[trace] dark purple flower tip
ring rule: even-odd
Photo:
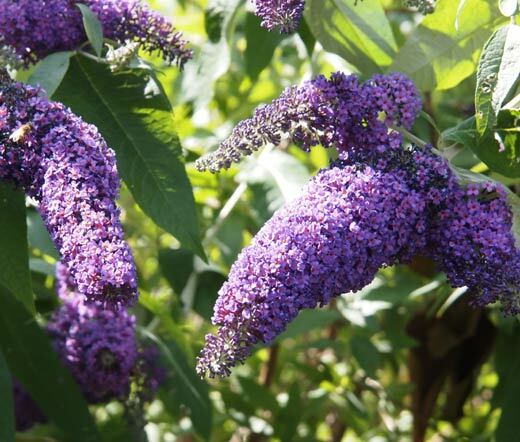
[[[87,124],[60,103],[52,102],[39,95],[39,90],[19,83],[5,81],[0,84],[0,180],[6,180],[21,188],[39,203],[38,209],[65,266],[71,281],[70,285],[89,300],[100,303],[108,307],[117,308],[132,304],[138,297],[136,273],[131,250],[125,241],[120,219],[120,212],[116,204],[119,193],[119,179],[114,151],[108,147],[95,126]]]
[[[398,133],[388,129],[393,126],[404,126],[408,128],[412,125],[421,108],[420,97],[412,82],[401,74],[395,73],[385,76],[377,75],[362,85],[354,74],[349,76],[339,72],[331,75],[330,79],[320,76],[297,87],[293,86],[286,89],[281,96],[270,104],[257,109],[252,118],[241,121],[233,130],[230,136],[220,144],[217,150],[199,159],[196,163],[198,169],[214,172],[228,168],[243,156],[248,155],[269,144],[277,146],[284,140],[292,142],[305,151],[318,144],[337,149],[341,157],[356,161],[361,160],[366,161],[382,155],[384,151],[391,149],[401,149],[402,136]],[[380,117],[382,112],[386,117],[383,122]]]
[[[520,313],[520,250],[517,248],[512,230],[512,215],[505,189],[498,184],[485,183],[480,185],[471,185],[466,188],[459,187],[456,192],[451,192],[445,203],[445,207],[438,215],[435,228],[430,236],[432,256],[447,275],[450,282],[455,287],[468,286],[472,295],[474,305],[484,306],[499,301],[505,313],[513,315]]]
[[[66,0],[44,0],[40,1],[28,0],[0,0],[0,34],[3,38],[2,44],[11,46],[26,65],[34,63],[54,52],[76,49],[87,40],[83,26],[81,14],[74,1]],[[145,51],[159,53],[166,62],[181,66],[192,57],[192,51],[187,48],[187,43],[169,21],[158,13],[150,9],[147,4],[139,0],[84,0],[83,2],[97,15],[103,27],[104,36],[123,44],[128,41],[137,41]]]

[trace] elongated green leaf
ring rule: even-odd
[[[15,431],[14,408],[12,392],[12,384],[10,372],[2,352],[0,350],[0,394],[1,408],[2,412],[0,414],[0,442],[14,442],[15,438]]]
[[[56,94],[57,99],[67,104],[77,113],[98,127],[110,146],[116,150],[119,171],[136,201],[146,214],[158,225],[178,238],[184,246],[205,257],[200,242],[197,218],[191,185],[188,179],[182,159],[182,150],[176,134],[171,106],[164,94],[149,72],[141,69],[112,74],[107,67],[86,59],[77,57],[71,60],[71,67]]]
[[[89,412],[87,404],[70,374],[60,363],[45,333],[38,325],[34,319],[13,296],[8,290],[0,286],[0,347],[9,366],[11,372],[22,384],[47,416],[72,440],[79,442],[98,442],[100,439],[93,420]]]
[[[94,50],[99,58],[101,55],[103,44],[103,31],[101,23],[97,17],[88,6],[77,2],[76,6],[81,10],[83,21],[83,23],[87,37]]]
[[[357,4],[349,0],[309,0],[306,5],[305,18],[313,34],[326,50],[340,55],[347,61],[355,66],[365,75],[382,71],[383,67],[390,65],[397,49],[396,43],[389,23],[379,0],[366,0]]]
[[[374,345],[367,337],[361,336],[354,336],[351,340],[350,344],[354,358],[356,359],[361,367],[369,377],[376,377],[376,371],[380,364],[380,354]]]
[[[34,305],[29,266],[27,236],[26,217],[25,200],[23,192],[14,189],[11,185],[0,182],[0,234],[0,283],[6,287],[32,312],[34,312]]]
[[[205,440],[208,440],[211,432],[212,424],[212,412],[211,403],[209,397],[207,384],[200,379],[196,374],[193,368],[187,362],[183,353],[174,341],[165,342],[145,329],[141,333],[156,344],[160,350],[166,363],[170,365],[174,375],[174,379],[170,379],[166,387],[169,390],[168,397],[177,404],[181,404],[190,410],[190,416],[195,429]]]
[[[31,85],[39,85],[44,89],[48,97],[51,97],[59,86],[65,75],[69,67],[70,59],[74,52],[67,51],[54,53],[46,57],[37,64],[28,81]]]
[[[479,54],[483,44],[491,34],[499,16],[498,10],[493,3],[486,0],[473,0],[459,11],[459,2],[451,0],[438,0],[435,13],[427,16],[410,36],[400,50],[389,70],[403,72],[412,78],[419,89],[426,91],[450,89],[472,74],[475,70]],[[454,27],[458,16],[458,30]]]
[[[57,260],[59,259],[59,255],[55,246],[51,239],[49,234],[44,225],[40,215],[35,209],[27,209],[27,233],[29,244],[31,247],[39,249],[40,251]]]
[[[512,89],[518,81],[520,74],[520,27],[512,24],[503,27],[496,31],[488,41],[483,50],[478,67],[475,99],[476,111],[476,123],[478,134],[481,136],[495,125],[496,119],[501,106]]]
[[[246,28],[245,33],[247,44],[245,55],[246,72],[254,81],[262,71],[265,68],[269,65],[275,50],[278,45],[283,39],[283,35],[273,32],[269,32],[260,25],[261,21],[258,17],[252,14],[247,14],[246,21]]]

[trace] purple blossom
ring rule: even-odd
[[[92,304],[85,304],[82,297],[73,292],[65,293],[62,285],[60,293],[61,297],[66,299],[63,306],[55,313],[47,325],[47,331],[58,354],[63,362],[70,370],[73,377],[77,382],[89,403],[99,403],[114,399],[125,399],[129,394],[132,375],[138,359],[138,350],[135,335],[135,318],[124,310],[116,312],[112,310],[104,310]]]
[[[0,0],[0,43],[13,47],[18,55],[23,59],[26,65],[32,64],[53,52],[76,49],[87,40],[82,21],[82,17],[75,0]],[[186,47],[186,43],[170,22],[158,13],[150,9],[147,4],[139,0],[83,0],[82,3],[90,7],[100,20],[105,37],[116,41],[121,44],[127,41],[137,41],[144,50],[151,52],[158,52],[168,63],[176,63],[181,66],[192,56],[192,52]]]
[[[435,228],[430,235],[432,255],[446,273],[451,284],[456,287],[468,286],[473,296],[473,303],[482,306],[499,301],[507,314],[520,314],[519,288],[520,284],[520,251],[515,244],[515,239],[512,233],[512,216],[505,189],[497,184],[486,183],[481,185],[471,185],[466,188],[458,188],[456,192],[451,192],[443,210],[438,215]]]
[[[107,145],[95,127],[84,122],[62,104],[50,101],[39,95],[38,89],[8,81],[1,81],[0,86],[0,180],[6,180],[21,188],[39,203],[38,209],[70,275],[73,287],[88,299],[115,308],[133,303],[137,297],[137,285],[135,268],[130,248],[124,240],[123,230],[119,219],[120,212],[116,205],[119,189],[119,180],[114,152]]]
[[[308,184],[300,198],[280,209],[264,226],[254,238],[250,246],[243,250],[231,269],[228,280],[221,289],[214,310],[213,323],[220,326],[217,335],[206,335],[206,345],[198,359],[198,373],[209,377],[228,375],[231,367],[245,359],[257,342],[271,342],[302,309],[325,305],[334,297],[342,293],[359,290],[371,281],[381,267],[407,261],[426,246],[429,226],[439,208],[439,195],[444,197],[455,184],[446,162],[428,152],[402,150],[395,152],[375,167],[362,164],[352,164],[342,161],[321,172]]]
[[[315,144],[337,148],[342,158],[348,158],[352,161],[366,161],[380,156],[387,149],[401,149],[402,136],[398,133],[388,129],[392,126],[403,126],[408,129],[413,123],[421,107],[419,95],[413,83],[402,74],[377,75],[361,85],[357,77],[338,72],[333,74],[330,79],[320,76],[298,87],[294,86],[287,88],[280,97],[270,104],[257,109],[252,118],[240,122],[233,130],[230,136],[222,142],[217,150],[198,160],[196,164],[199,170],[208,170],[215,172],[223,168],[229,168],[232,163],[268,144],[280,145],[284,139],[294,143],[307,152]]]
[[[147,402],[152,400],[160,386],[166,378],[166,372],[160,361],[159,353],[155,345],[148,345],[142,348],[138,347],[135,332],[135,318],[125,310],[117,312],[102,309],[97,305],[85,304],[84,298],[71,288],[71,278],[65,265],[57,262],[56,271],[56,289],[63,306],[55,313],[47,325],[47,330],[57,352],[65,364],[69,367],[74,378],[90,403],[104,402],[113,399],[127,400],[131,383],[135,383],[136,389],[141,401]]]
[[[47,419],[33,399],[25,390],[21,384],[14,378],[12,379],[13,387],[14,413],[15,413],[15,425],[16,431],[23,432],[40,423],[42,424],[47,422]]]
[[[256,15],[261,18],[261,25],[268,30],[272,31],[279,28],[282,33],[292,33],[298,28],[304,12],[305,0],[253,0],[256,6]]]

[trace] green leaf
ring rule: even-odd
[[[98,127],[110,146],[116,150],[119,172],[129,188],[135,200],[147,215],[158,225],[178,238],[183,245],[201,256],[205,257],[200,241],[198,223],[192,189],[183,164],[181,145],[175,133],[175,125],[171,106],[160,86],[148,70],[138,69],[114,74],[106,67],[87,59],[77,57],[71,60],[71,66],[63,82],[56,93],[56,98],[68,105],[81,116]]]
[[[15,442],[15,422],[11,375],[8,367],[2,352],[0,350],[0,395],[2,407],[2,411],[0,414],[0,442]]]
[[[316,39],[312,33],[306,20],[302,18],[302,21],[298,30],[299,35],[306,47],[309,58],[311,58],[313,53],[316,42]]]
[[[247,43],[245,54],[245,61],[246,71],[252,80],[256,80],[259,75],[270,63],[275,50],[279,43],[283,40],[284,36],[275,32],[269,32],[260,25],[261,21],[258,17],[252,14],[248,13],[246,17],[246,24],[245,35]]]
[[[0,182],[0,226],[3,226],[0,230],[0,283],[9,289],[17,299],[23,303],[30,312],[35,312],[29,265],[26,219],[25,198],[23,192],[16,190],[9,184]]]
[[[362,336],[354,336],[350,342],[353,356],[358,362],[360,366],[369,377],[376,378],[376,371],[380,364],[380,356],[379,352],[369,338]]]
[[[233,32],[233,20],[238,7],[244,0],[210,0],[207,5],[205,18],[206,28],[210,41],[202,46],[199,53],[186,65],[181,84],[181,96],[183,101],[192,101],[196,109],[200,109],[206,106],[214,96],[214,84],[220,77],[226,73],[230,65],[231,57],[230,39]]]
[[[57,260],[59,259],[59,255],[55,246],[51,239],[49,234],[43,222],[39,213],[34,209],[28,209],[26,218],[27,224],[27,235],[30,246],[39,250],[45,254]]]
[[[495,125],[497,115],[504,101],[517,82],[520,75],[520,27],[512,24],[498,29],[487,42],[483,50],[479,63],[477,74],[477,83],[475,96],[476,114],[476,125],[478,133],[481,137]]]
[[[238,377],[238,381],[242,390],[242,396],[254,409],[260,408],[274,413],[278,408],[278,404],[275,397],[271,391],[267,388],[250,379],[243,377]]]
[[[316,310],[304,310],[300,312],[296,319],[291,322],[283,333],[276,338],[277,342],[288,338],[293,338],[301,336],[301,334],[318,328],[322,329],[336,321],[342,318],[337,310],[314,309]]]
[[[512,109],[504,109],[499,112],[494,131],[487,131],[483,137],[477,137],[476,121],[474,117],[465,120],[455,127],[447,130],[442,134],[443,142],[452,141],[468,146],[477,156],[482,161],[492,170],[505,176],[514,178],[520,176],[520,127],[519,123],[520,111]]]
[[[221,273],[213,271],[206,271],[199,274],[197,278],[197,283],[194,302],[193,303],[193,310],[204,318],[208,320],[210,319],[213,313],[213,307],[218,296],[218,292],[226,280],[226,277]]]
[[[176,294],[180,295],[194,269],[194,255],[191,251],[183,249],[171,250],[173,249],[163,249],[159,251],[159,263],[162,273],[168,281],[171,286],[174,290]]]
[[[45,91],[48,97],[51,98],[61,83],[69,67],[73,52],[67,51],[65,52],[56,52],[46,57],[37,64],[28,81],[29,84],[41,86]]]
[[[168,396],[171,400],[186,406],[190,411],[190,417],[196,431],[207,441],[211,433],[212,425],[212,408],[209,396],[207,384],[200,379],[196,374],[194,370],[188,363],[183,353],[174,341],[169,341],[165,342],[145,329],[141,329],[144,336],[153,341],[159,348],[163,356],[166,363],[171,366],[174,378],[169,380],[165,388],[168,389]]]
[[[475,71],[479,53],[483,44],[492,33],[499,12],[488,0],[472,0],[471,5],[459,10],[458,2],[451,0],[438,0],[435,13],[427,16],[408,38],[406,42],[401,48],[389,70],[402,72],[410,76],[420,90],[429,91],[436,89],[443,90],[453,88]],[[458,31],[454,26],[458,17]]]
[[[350,0],[309,0],[306,5],[305,18],[313,34],[326,50],[340,55],[348,62],[354,65],[365,75],[381,72],[383,67],[390,65],[397,49],[396,43],[389,23],[382,6],[379,0],[365,0],[356,5]]]
[[[77,3],[76,5],[80,10],[82,14],[84,28],[88,39],[98,57],[101,57],[103,45],[103,32],[102,25],[98,18],[87,5]]]
[[[0,346],[10,369],[11,373],[17,378],[46,415],[67,435],[68,439],[78,442],[97,442],[101,440],[82,394],[69,373],[60,363],[45,332],[38,325],[34,319],[27,311],[12,295],[8,290],[0,286]]]
[[[288,393],[289,397],[287,404],[282,408],[281,408],[276,420],[276,430],[279,435],[281,441],[290,441],[295,440],[297,433],[297,428],[302,418],[302,396],[299,384],[298,382],[294,382],[291,386]]]
[[[518,13],[519,9],[519,4],[518,0],[499,0],[499,7],[500,11],[504,16],[509,17],[510,17]]]

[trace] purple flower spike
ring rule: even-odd
[[[304,12],[305,0],[255,0],[256,8],[256,15],[262,19],[261,25],[268,30],[272,31],[278,28],[280,29],[281,33],[292,33],[298,28]]]
[[[81,14],[74,0],[0,0],[0,43],[11,46],[27,65],[37,62],[53,52],[76,49],[87,40],[84,30]],[[158,52],[167,63],[177,63],[181,68],[192,55],[192,51],[187,48],[186,43],[170,22],[158,13],[151,10],[142,0],[84,0],[80,2],[86,4],[97,16],[102,24],[104,36],[123,44],[128,41],[138,42],[143,49],[151,53]]]
[[[135,267],[129,245],[125,242],[116,201],[119,191],[119,180],[114,152],[107,145],[95,127],[84,122],[62,104],[50,101],[40,96],[37,89],[17,83],[0,81],[0,180],[6,180],[21,188],[39,203],[39,211],[70,275],[73,287],[90,301],[95,301],[105,306],[116,308],[131,304],[137,299],[137,284]]]
[[[402,137],[398,132],[388,130],[392,126],[403,126],[409,129],[422,107],[418,92],[412,82],[403,75],[398,73],[375,76],[364,84],[360,84],[357,77],[353,75],[348,76],[339,72],[332,75],[330,80],[321,75],[297,88],[293,86],[286,89],[281,96],[270,104],[257,109],[252,118],[244,120],[237,125],[227,139],[223,141],[217,150],[199,159],[196,164],[198,169],[214,172],[228,168],[243,157],[269,144],[277,146],[284,140],[290,141],[306,151],[316,144],[336,148],[342,158],[347,158],[352,161],[365,161],[380,157],[383,152],[389,149],[401,149]]]
[[[437,224],[431,236],[433,256],[446,273],[451,284],[456,287],[468,286],[474,297],[472,303],[482,306],[499,301],[505,313],[515,315],[520,313],[520,251],[515,244],[515,239],[512,233],[512,216],[505,189],[498,184],[486,183],[482,185],[471,185],[466,189],[461,188],[451,194],[444,210],[439,213]]]
[[[408,260],[425,247],[430,223],[443,198],[455,184],[448,167],[444,161],[428,152],[414,151],[402,151],[374,167],[367,165],[354,165],[341,161],[326,170],[321,171],[307,186],[300,198],[280,209],[263,227],[233,265],[228,280],[220,290],[212,319],[214,324],[220,326],[217,335],[206,335],[206,344],[198,360],[198,374],[212,377],[228,375],[231,367],[244,361],[257,343],[272,341],[302,309],[325,305],[334,297],[340,294],[361,289],[371,282],[379,268]]]
[[[130,390],[131,378],[138,359],[138,352],[135,334],[135,318],[124,310],[117,312],[110,310],[102,310],[98,306],[84,303],[83,298],[73,291],[65,292],[66,280],[59,280],[67,275],[63,267],[58,272],[59,293],[64,303],[47,324],[47,332],[51,339],[54,347],[63,362],[69,369],[89,403],[99,403],[114,399],[126,399]]]

